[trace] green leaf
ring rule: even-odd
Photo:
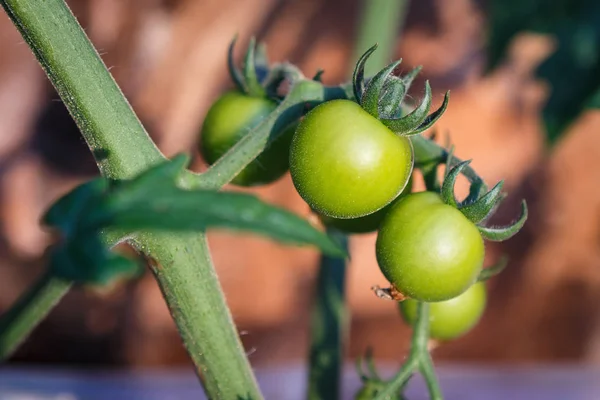
[[[85,188],[105,187],[99,183],[90,183],[76,189],[65,197],[71,203],[78,198],[80,213],[61,213],[54,211],[51,218],[45,218],[55,226],[71,226],[76,238],[97,235],[100,230],[106,228],[134,231],[145,230],[203,231],[210,228],[223,228],[253,232],[290,244],[318,246],[324,253],[345,258],[346,253],[339,244],[323,232],[316,229],[304,219],[288,211],[265,203],[254,196],[240,193],[220,192],[209,190],[185,190],[176,186],[177,178],[189,160],[186,156],[177,156],[172,161],[160,164],[148,170],[131,180],[111,182],[106,190],[90,190]],[[57,205],[64,204],[65,200],[61,200]],[[52,208],[58,211],[64,207]]]
[[[557,51],[541,64],[537,71],[537,76],[550,84],[551,89],[550,95],[542,113],[548,141],[552,145],[579,115],[587,108],[598,108],[599,104],[597,95],[600,89],[600,2],[593,0],[555,0],[551,2],[544,0],[491,0],[490,5],[490,32],[488,40],[488,69],[491,70],[504,56],[513,38],[520,32],[534,32],[551,35],[557,42]]]

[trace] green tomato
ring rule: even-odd
[[[430,326],[430,337],[435,339],[444,340],[450,340],[463,335],[473,328],[479,321],[484,311],[487,297],[485,284],[480,282],[473,285],[461,295],[446,301],[431,303],[429,316]],[[405,321],[413,326],[417,317],[417,301],[409,299],[399,303],[400,310]]]
[[[232,91],[224,94],[213,104],[208,112],[203,124],[200,140],[200,151],[206,162],[210,165],[214,163],[252,129],[257,125],[278,106],[275,102],[265,98],[252,97],[237,91]],[[242,186],[254,186],[273,182],[283,176],[289,167],[289,147],[297,124],[293,124],[275,141],[268,146],[261,154],[241,171],[231,183]]]
[[[420,301],[434,302],[447,300],[459,295],[468,289],[476,280],[482,268],[485,250],[483,240],[476,226],[457,209],[444,203],[438,194],[431,192],[421,192],[404,196],[391,208],[381,224],[376,244],[376,256],[382,273],[402,294]]]
[[[333,100],[320,105],[307,114],[300,123],[293,138],[290,153],[290,171],[295,186],[299,193],[314,210],[323,215],[336,218],[356,218],[374,213],[393,201],[402,191],[408,182],[413,166],[413,155],[411,141],[407,138],[396,135],[378,120],[366,112],[357,104],[348,100]]]
[[[412,178],[411,178],[402,192],[393,202],[376,212],[363,217],[348,219],[342,219],[324,216],[322,215],[319,216],[324,225],[333,227],[343,232],[351,234],[360,234],[373,232],[378,229],[385,216],[394,204],[405,195],[410,193],[412,189]]]

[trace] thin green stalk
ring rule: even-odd
[[[346,260],[322,255],[317,280],[314,303],[311,313],[310,328],[310,336],[311,342],[309,354],[309,378],[308,399],[313,400],[339,398],[341,372],[344,359],[344,345],[347,334],[348,312],[345,302],[345,288]],[[330,235],[335,235],[347,250],[348,242],[347,236],[330,230]]]
[[[417,319],[414,326],[409,356],[399,371],[376,396],[375,400],[381,400],[394,399],[398,393],[404,386],[416,370],[419,369],[426,381],[430,394],[431,400],[442,400],[442,396],[437,381],[433,367],[427,344],[429,339],[429,303],[419,302],[417,309]]]
[[[115,179],[129,178],[161,161],[163,157],[149,137],[76,20],[63,0],[0,0],[3,7],[37,57],[83,134],[104,176]],[[196,371],[204,383],[205,390],[211,399],[262,399],[259,390],[240,343],[211,262],[203,235],[162,234],[151,235],[140,234],[135,238],[137,247],[152,261],[157,278],[189,352],[196,365]],[[58,300],[61,296],[53,292],[52,301]],[[34,294],[35,299],[44,297]],[[37,314],[35,322],[42,317]]]
[[[442,400],[443,397],[434,368],[433,362],[429,353],[423,355],[420,365],[420,371],[424,378],[427,385],[430,396],[430,400]]]
[[[50,274],[44,274],[20,297],[12,308],[0,317],[0,361],[6,360],[17,348],[38,324],[54,307],[67,292],[71,286],[70,282],[52,277]]]
[[[370,58],[365,68],[365,72],[366,76],[372,76],[389,63],[390,57],[394,52],[394,48],[399,41],[401,30],[407,15],[409,0],[363,0],[363,9],[353,56],[353,60],[358,60],[361,55],[374,44],[378,43],[379,47],[379,51],[375,52]]]

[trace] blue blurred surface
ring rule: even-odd
[[[135,400],[204,399],[194,373],[182,370],[111,371],[101,370],[71,370],[16,368],[4,366],[0,371],[0,400]],[[570,366],[538,367],[496,367],[465,365],[446,365],[438,369],[446,400],[532,400],[536,399],[551,400],[600,400],[600,368],[590,368]],[[302,367],[292,365],[279,368],[262,368],[256,372],[266,399],[289,400],[303,400],[306,371]],[[350,399],[359,386],[359,382],[353,370],[348,367],[344,379],[344,399]],[[411,383],[408,394],[410,400],[428,400],[422,380],[418,378]],[[394,371],[388,367],[383,370]]]

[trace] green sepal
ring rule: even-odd
[[[476,224],[487,218],[495,209],[498,204],[503,198],[501,191],[503,186],[504,182],[500,181],[488,192],[474,202],[459,207],[459,210],[470,220]]]
[[[456,181],[462,170],[470,164],[471,160],[467,160],[458,164],[451,169],[447,174],[443,182],[440,195],[445,203],[454,207],[458,208],[458,203],[455,197],[455,187]]]
[[[322,83],[322,75],[323,75],[325,71],[322,69],[318,69],[314,75],[312,79],[312,80],[317,82]]]
[[[247,93],[251,96],[258,97],[262,97],[266,96],[266,92],[260,83],[258,78],[255,58],[256,44],[255,37],[251,37],[249,45],[244,59],[243,66],[243,73],[245,84],[247,88]]]
[[[380,117],[393,119],[396,118],[401,118],[404,112],[404,108],[402,102],[406,94],[407,90],[406,86],[402,78],[394,76],[390,76],[387,81],[382,91],[379,103],[379,111],[378,113]]]
[[[360,105],[370,114],[376,118],[380,118],[379,107],[379,103],[382,92],[388,78],[395,68],[403,61],[400,59],[390,64],[375,75],[368,83],[360,99]],[[396,99],[392,100],[396,102]]]
[[[410,133],[412,135],[420,133],[430,128],[443,114],[446,110],[449,102],[450,91],[446,91],[442,105],[434,112],[426,117],[424,121],[416,128]]]
[[[507,267],[509,259],[507,255],[503,255],[495,264],[489,267],[483,269],[480,273],[477,280],[479,282],[484,282],[497,275],[503,271]]]
[[[420,132],[415,131],[426,119],[431,105],[432,95],[430,84],[426,80],[425,87],[425,95],[420,104],[410,113],[404,117],[396,119],[381,118],[381,122],[398,135],[412,135]]]
[[[237,35],[235,35],[230,44],[228,50],[227,63],[230,77],[238,89],[242,92],[248,94],[248,89],[244,80],[242,74],[235,64],[234,55],[233,55],[236,42],[237,42]]]
[[[382,118],[394,119],[401,118],[405,111],[403,104],[404,99],[409,90],[413,80],[423,68],[419,66],[415,68],[407,74],[401,77],[389,76],[383,88],[379,103],[379,116]]]
[[[502,227],[491,227],[477,226],[483,238],[488,240],[497,242],[502,241],[509,239],[519,232],[524,225],[527,219],[528,215],[528,211],[526,203],[524,199],[521,204],[521,214],[517,220],[510,225]]]
[[[353,74],[353,80],[352,78],[353,86],[353,91],[356,103],[360,103],[363,91],[364,91],[364,73],[365,65],[367,60],[370,56],[376,49],[378,45],[376,44],[370,48],[361,56],[356,65]]]

